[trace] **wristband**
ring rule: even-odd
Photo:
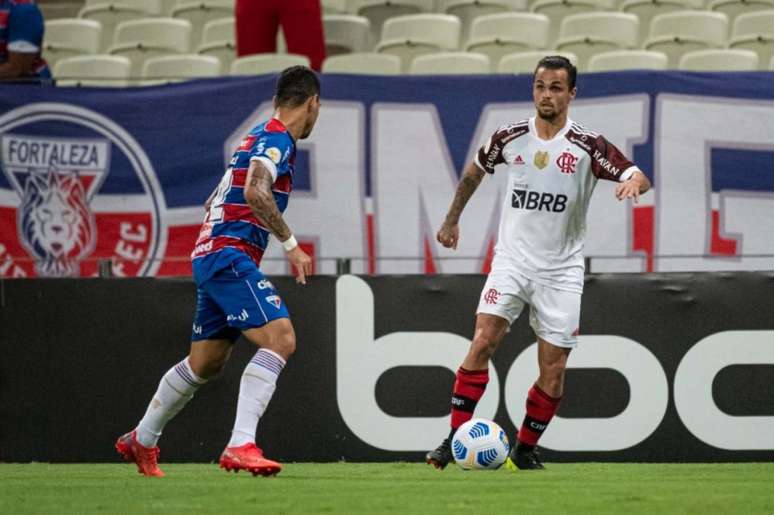
[[[293,235],[291,235],[288,239],[282,242],[283,248],[284,246],[285,251],[290,251],[297,247],[298,245],[297,241]]]

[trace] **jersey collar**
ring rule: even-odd
[[[543,144],[548,144],[556,141],[562,138],[564,138],[574,122],[568,117],[565,125],[553,138],[549,140],[545,140],[538,137],[536,128],[535,123],[535,116],[529,118],[529,132],[532,138],[537,141]]]
[[[284,124],[277,118],[272,118],[265,124],[265,130],[268,132],[275,132],[286,133],[290,138],[294,146],[296,145],[296,140]]]

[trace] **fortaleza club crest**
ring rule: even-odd
[[[37,103],[21,107],[0,116],[0,234],[0,277],[37,275],[46,277],[91,276],[97,273],[99,259],[112,260],[114,274],[132,276],[154,274],[166,242],[166,229],[160,215],[166,209],[152,165],[147,156],[132,136],[111,120],[93,111],[68,104]]]

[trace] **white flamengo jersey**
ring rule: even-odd
[[[506,164],[508,176],[507,190],[502,209],[498,239],[495,249],[495,262],[503,266],[512,266],[515,270],[539,283],[559,289],[582,292],[584,268],[583,248],[586,230],[586,216],[591,196],[598,179],[621,181],[628,179],[638,169],[622,152],[600,135],[569,119],[563,129],[551,140],[538,139],[534,117],[511,125],[500,127],[477,153],[474,161],[484,172],[493,173],[495,165]]]

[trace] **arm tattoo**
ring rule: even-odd
[[[453,201],[446,218],[446,222],[453,225],[457,225],[462,212],[468,201],[479,185],[482,178],[477,175],[472,175],[465,173],[459,183]]]
[[[257,166],[252,166],[252,177],[245,193],[245,197],[254,215],[264,227],[265,227],[281,241],[287,240],[292,234],[290,230],[284,221],[275,201],[272,191],[272,177],[268,170],[261,164],[257,163]]]

